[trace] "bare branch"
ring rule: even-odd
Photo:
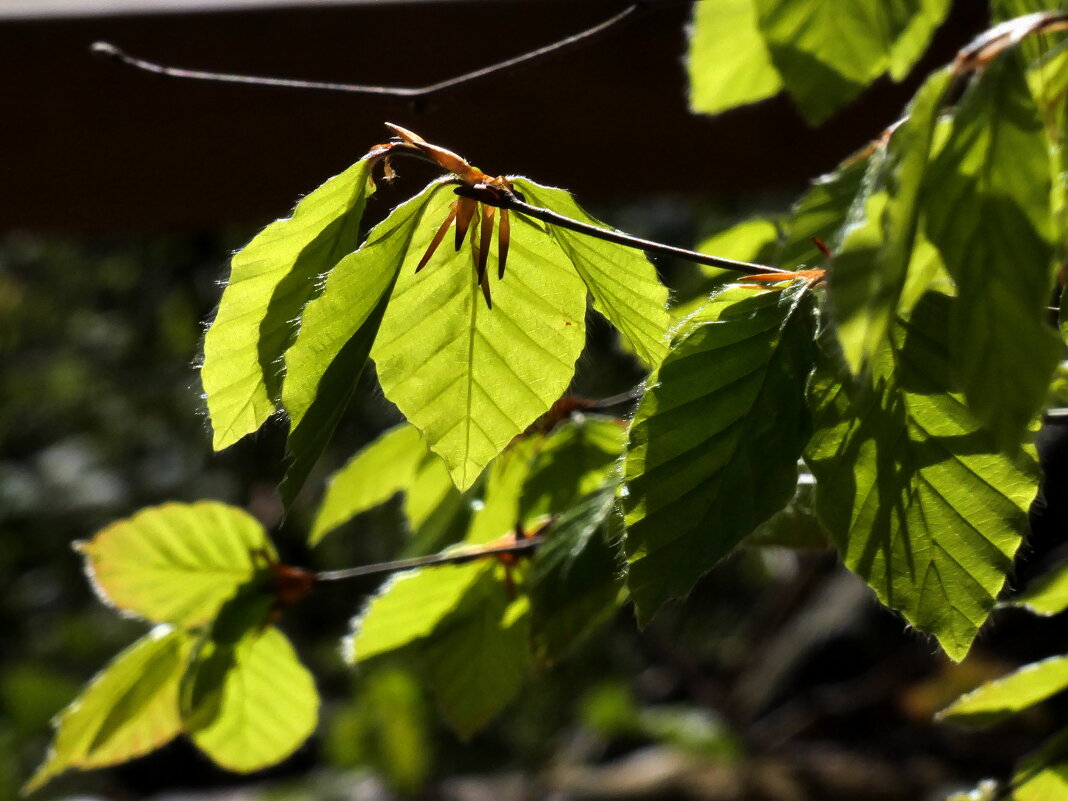
[[[381,96],[420,100],[467,83],[473,82],[531,61],[560,52],[585,42],[605,32],[627,19],[639,9],[641,3],[635,1],[616,14],[589,28],[546,45],[485,67],[421,87],[398,87],[324,82],[205,71],[168,66],[129,55],[111,43],[99,41],[91,45],[91,52],[130,67],[171,78],[285,88],[339,92],[351,94]]]

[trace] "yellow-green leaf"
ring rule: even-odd
[[[90,681],[79,697],[55,719],[56,734],[46,759],[25,787],[27,793],[34,791],[68,768],[89,769],[120,763],[155,750],[174,738],[181,730],[178,699],[179,686],[193,643],[190,634],[160,625],[118,655]]]
[[[286,636],[276,626],[251,630],[234,646],[221,645],[206,637],[201,643],[183,687],[183,719],[186,730],[195,744],[215,762],[228,770],[244,773],[274,765],[294,752],[314,731],[318,718],[319,699],[313,677],[299,660]],[[190,697],[187,686],[198,682],[200,671],[214,671],[208,682],[210,692],[192,695],[193,701],[190,705],[185,699]]]
[[[629,342],[640,359],[650,368],[655,368],[667,352],[671,318],[667,311],[668,290],[660,281],[652,263],[639,251],[559,227],[550,226],[551,234],[570,260],[593,296],[594,306]],[[515,178],[512,183],[533,204],[600,228],[609,228],[585,212],[565,190],[542,186],[524,178]]]
[[[85,555],[87,570],[100,597],[108,604],[156,622],[165,622],[188,628],[208,623],[239,587],[249,581],[267,559],[276,557],[274,548],[260,523],[243,510],[216,502],[204,501],[192,504],[170,503],[145,509],[98,532],[90,541],[78,543],[77,548]]]
[[[1068,656],[1056,656],[1022,667],[1006,676],[987,683],[959,698],[937,715],[939,719],[962,726],[980,727],[990,725],[1036,704],[1068,688]]]
[[[488,309],[476,280],[473,243],[479,240],[477,216],[459,252],[448,242],[441,245],[423,271],[414,271],[456,196],[442,189],[420,210],[393,293],[372,351],[383,392],[425,436],[430,448],[443,458],[458,489],[470,487],[488,463],[566,390],[585,340],[586,289],[564,251],[540,225],[513,214],[506,276],[498,281],[495,246],[487,260],[494,308]]]
[[[301,200],[291,217],[273,222],[232,258],[230,278],[214,320],[205,337],[201,375],[213,430],[213,445],[216,451],[231,445],[246,434],[255,431],[276,411],[280,387],[280,359],[295,333],[297,314],[314,292],[317,279],[357,246],[360,220],[369,189],[369,163],[362,160],[338,176],[333,177]]]

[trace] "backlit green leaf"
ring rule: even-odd
[[[937,714],[939,719],[958,725],[973,727],[981,727],[991,725],[1032,706],[1068,688],[1068,656],[1056,656],[1025,666],[1002,678],[989,682],[962,696]]]
[[[695,4],[690,34],[687,64],[690,86],[690,105],[694,112],[714,114],[773,96],[782,89],[782,80],[772,61],[759,26],[755,0],[704,0]]]
[[[361,161],[326,182],[299,202],[291,217],[273,222],[232,258],[230,277],[215,318],[206,335],[201,375],[213,429],[213,446],[218,451],[259,428],[278,408],[282,356],[294,336],[299,312],[314,292],[318,276],[332,268],[342,257],[356,249],[364,203],[369,192],[367,161]]]
[[[31,793],[68,768],[89,769],[120,763],[155,750],[177,736],[181,730],[178,700],[179,685],[193,642],[191,635],[160,625],[118,655],[90,681],[79,697],[55,719],[56,734],[46,759],[25,787],[25,792]]]
[[[97,592],[106,603],[156,622],[165,622],[189,628],[208,622],[239,587],[249,581],[268,558],[276,558],[275,550],[260,523],[240,509],[215,502],[204,501],[192,504],[169,503],[143,510],[98,532],[91,541],[78,543]]]
[[[1068,731],[1063,729],[1046,740],[1038,749],[1019,763],[1012,781],[1012,801],[1058,801],[1068,795]]]
[[[758,24],[773,63],[800,112],[812,123],[822,122],[842,105],[851,100],[879,76],[888,71],[896,81],[903,78],[924,49],[932,34],[949,10],[949,0],[887,0],[873,4],[867,0],[849,0],[837,3],[819,3],[808,0],[755,0]]]
[[[627,583],[641,622],[647,622],[664,602],[687,594],[695,582],[759,525],[787,503],[795,490],[798,459],[810,430],[803,389],[813,361],[814,303],[802,283],[783,290],[757,293],[740,288],[727,289],[681,328],[664,363],[652,378],[633,419],[625,461],[623,505],[627,530],[624,544],[629,565]]]
[[[414,215],[403,265],[372,352],[384,393],[424,435],[431,449],[442,457],[459,489],[470,487],[488,463],[566,390],[585,340],[586,289],[562,248],[540,226],[513,214],[507,274],[498,281],[495,248],[488,260],[494,308],[488,309],[476,281],[473,243],[479,239],[476,222],[460,252],[444,242],[424,270],[416,274],[416,267],[456,196],[442,189]]]
[[[871,161],[871,172],[879,173],[878,177],[869,175],[853,214],[863,218],[851,220],[848,232],[836,252],[829,282],[829,294],[842,350],[851,371],[859,373],[882,345],[897,309],[912,258],[920,216],[920,192],[931,149],[942,100],[951,77],[949,70],[942,70],[929,78],[911,104],[907,120],[895,130],[885,149],[880,148]]]
[[[411,538],[404,550],[405,555],[419,555],[439,550],[443,545],[463,538],[472,513],[471,501],[481,487],[477,483],[464,493],[457,490],[443,461],[436,454],[426,451],[420,464],[404,497],[402,508],[411,532]]]
[[[207,637],[200,645],[183,685],[196,685],[206,670],[213,674],[207,682],[211,692],[195,692],[183,687],[183,718],[186,729],[195,744],[220,766],[235,772],[249,772],[276,764],[294,752],[314,731],[318,718],[319,699],[313,677],[301,663],[285,635],[275,627],[250,630],[235,646],[219,645]]]
[[[654,266],[638,251],[559,227],[551,227],[551,235],[571,261],[593,296],[595,309],[626,337],[641,360],[649,367],[657,366],[667,351],[668,339],[667,332],[671,321],[667,309],[668,289],[659,281]],[[542,186],[524,178],[516,178],[513,182],[516,189],[521,191],[533,205],[547,208],[574,219],[603,228],[607,226],[588,215],[565,190]]]
[[[953,298],[929,293],[915,308],[910,319],[895,321],[890,340],[873,362],[870,377],[855,386],[846,379],[836,355],[825,352],[810,388],[817,429],[805,456],[817,480],[817,510],[849,568],[863,576],[884,604],[900,611],[917,629],[934,634],[950,658],[961,660],[993,607],[1026,526],[1026,511],[1037,487],[1036,465],[1029,455],[1003,456],[954,390],[951,359],[945,342]]]
[[[309,544],[315,546],[328,533],[357,515],[387,501],[395,494],[408,488],[426,455],[426,449],[418,430],[406,423],[385,432],[358,453],[330,479],[325,496],[316,515],[309,538]]]
[[[927,235],[940,252],[946,267],[955,281],[961,302],[954,306],[950,343],[953,368],[960,377],[969,407],[990,430],[1000,448],[1015,449],[1046,398],[1049,380],[1063,348],[1045,318],[1053,278],[1050,212],[1050,172],[1043,121],[1032,100],[1017,54],[1011,51],[994,60],[960,103],[949,140],[929,169],[924,187]]]
[[[290,419],[288,448],[293,458],[281,490],[287,506],[292,502],[352,398],[380,326],[400,270],[416,236],[422,215],[441,185],[432,184],[421,193],[400,206],[373,229],[360,249],[340,261],[329,275],[321,295],[306,306],[301,317],[299,335],[285,354],[286,376],[282,395],[283,405]]]
[[[511,600],[507,595],[504,584],[491,573],[484,573],[462,606],[446,621],[441,632],[429,644],[423,656],[430,687],[449,725],[463,738],[469,738],[502,710],[517,694],[529,671],[529,618],[526,598]]]
[[[1033,581],[1024,592],[1010,599],[1006,605],[1019,606],[1025,608],[1029,611],[1039,615],[1050,616],[1059,614],[1068,609],[1068,564],[1061,564],[1051,572]]]
[[[434,632],[440,622],[457,607],[469,590],[494,565],[488,559],[457,565],[446,565],[399,573],[384,584],[380,591],[370,599],[352,623],[353,631],[344,645],[346,659],[351,663],[361,662],[405,646]]]

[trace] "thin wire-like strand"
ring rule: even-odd
[[[536,535],[505,545],[458,549],[453,552],[378,563],[345,569],[320,572],[316,574],[316,581],[336,581],[368,576],[387,574],[425,567],[454,564],[461,564],[479,559],[508,554],[517,554],[529,552],[542,543],[542,535]]]
[[[640,3],[632,3],[621,11],[594,26],[546,45],[476,70],[421,87],[397,87],[302,80],[178,68],[131,56],[109,42],[98,41],[92,44],[90,51],[136,69],[172,78],[285,88],[326,91],[414,99],[425,98],[455,87],[481,79],[502,71],[512,69],[527,62],[565,50],[593,38],[622,22],[638,10]]]

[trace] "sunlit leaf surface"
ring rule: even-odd
[[[1047,616],[1057,615],[1068,609],[1068,564],[1062,564],[1049,573],[1037,579],[1028,586],[1026,590],[1010,599],[1007,603],[1014,606],[1021,606],[1036,614]]]
[[[842,367],[833,354],[825,353],[810,388],[817,429],[805,456],[817,480],[817,512],[833,536],[847,566],[864,577],[884,604],[900,611],[917,629],[934,634],[948,655],[955,660],[963,658],[994,605],[1026,526],[1026,511],[1036,488],[1036,466],[1030,456],[1009,457],[999,453],[992,436],[976,422],[952,383],[952,364],[946,343],[953,299],[930,293],[915,308],[910,319],[896,321],[888,343],[872,365],[870,378],[858,386],[843,380]]]
[[[90,769],[120,763],[155,750],[177,736],[181,730],[178,699],[179,685],[193,642],[192,635],[161,625],[118,655],[85,687],[79,697],[55,719],[56,734],[46,759],[25,787],[31,793],[68,768]]]
[[[797,477],[797,461],[810,429],[804,398],[805,381],[811,369],[814,310],[810,294],[799,283],[781,291],[757,293],[736,287],[719,294],[703,311],[686,320],[659,371],[654,374],[633,418],[625,462],[623,506],[627,528],[625,547],[628,563],[627,583],[641,622],[647,621],[664,602],[687,594],[695,582],[759,525],[786,504],[793,494]]]
[[[658,365],[667,351],[670,317],[666,310],[668,294],[667,289],[659,280],[655,268],[641,252],[560,227],[551,227],[552,236],[569,258],[593,296],[595,309],[603,315],[625,336],[641,360],[650,368]],[[530,203],[599,227],[608,227],[587,214],[565,190],[545,187],[523,178],[514,180],[515,188],[524,193]]]
[[[564,392],[573,375],[575,362],[585,342],[586,289],[564,251],[542,227],[514,214],[506,276],[497,280],[496,245],[488,260],[494,308],[488,310],[477,282],[472,242],[478,241],[476,222],[459,252],[445,242],[421,272],[414,271],[456,196],[444,189],[432,197],[415,218],[413,233],[372,354],[383,390],[444,460],[458,488],[465,489],[475,481],[487,464]]]
[[[230,277],[213,322],[204,340],[204,361],[201,374],[214,434],[213,444],[216,451],[229,446],[248,433],[257,430],[277,409],[281,383],[281,358],[296,332],[296,320],[302,307],[312,295],[319,275],[331,269],[342,257],[356,249],[363,206],[369,191],[367,161],[361,161],[329,180],[301,200],[291,217],[273,222],[232,258]]]
[[[313,677],[301,663],[285,635],[275,627],[250,630],[235,646],[218,645],[208,638],[201,643],[185,683],[196,683],[205,668],[215,673],[207,680],[211,691],[193,696],[193,703],[187,705],[189,695],[183,686],[183,717],[186,730],[196,745],[220,766],[235,772],[250,772],[275,764],[293,753],[314,731],[318,718],[319,699]]]
[[[321,295],[307,305],[301,316],[299,335],[285,354],[286,376],[282,396],[283,406],[290,419],[288,446],[292,460],[282,487],[283,500],[291,503],[325,446],[353,395],[376,336],[399,271],[412,243],[425,208],[439,186],[432,184],[420,194],[401,205],[373,229],[358,250],[341,260],[331,272]]]
[[[215,502],[204,501],[192,504],[171,503],[144,509],[133,516],[110,525],[77,547],[85,557],[88,571],[102,600],[122,610],[155,621],[191,628],[208,622],[241,585],[249,581],[268,558],[275,558],[274,548],[260,523],[240,509]]]
[[[1056,656],[1025,666],[1006,676],[987,683],[959,698],[937,715],[940,719],[957,725],[977,727],[991,725],[1007,717],[1030,707],[1068,688],[1068,656]]]
[[[322,503],[316,515],[309,538],[309,544],[314,546],[328,533],[357,515],[387,501],[396,493],[407,489],[414,479],[417,471],[426,456],[426,449],[418,430],[406,423],[385,432],[355,455],[346,465],[332,476]]]

